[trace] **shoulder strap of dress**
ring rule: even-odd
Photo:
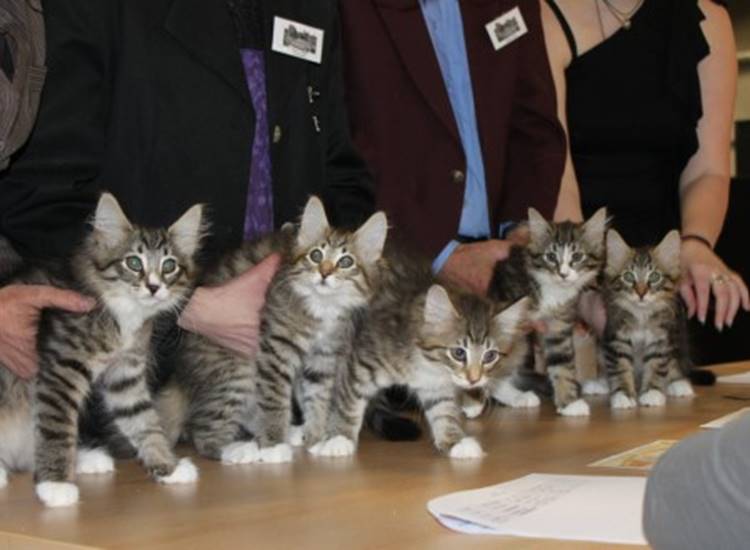
[[[568,22],[555,0],[546,0],[546,2],[557,18],[566,37],[572,54],[573,59],[578,58],[578,53],[577,44],[571,28]]]

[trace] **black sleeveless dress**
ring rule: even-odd
[[[698,146],[696,126],[702,115],[701,96],[697,65],[710,51],[699,24],[705,18],[695,0],[645,0],[633,18],[629,30],[621,29],[602,43],[579,56],[576,52],[575,40],[561,13],[557,12],[571,44],[574,58],[567,72],[567,107],[572,156],[580,187],[584,214],[587,218],[598,208],[607,205],[615,227],[632,247],[658,242],[669,230],[680,227],[678,187],[681,173]]]

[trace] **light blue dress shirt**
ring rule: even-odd
[[[474,101],[473,88],[464,35],[463,21],[458,0],[420,0],[420,5],[435,51],[458,129],[467,162],[464,201],[458,230],[458,234],[471,237],[490,237],[490,226],[487,199],[485,174]],[[438,272],[458,245],[457,241],[451,241],[433,262],[433,271]]]

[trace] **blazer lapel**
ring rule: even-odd
[[[456,141],[460,143],[459,134],[440,68],[429,33],[417,0],[374,0],[390,36],[410,76],[426,101]]]
[[[222,1],[192,0],[174,0],[166,20],[165,28],[181,45],[237,92],[242,99],[249,104],[251,103],[234,28],[230,13]]]

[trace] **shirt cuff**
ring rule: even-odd
[[[460,243],[457,241],[450,241],[432,263],[432,269],[433,273],[437,275],[440,272],[450,256],[459,245]]]
[[[518,226],[517,222],[510,221],[506,221],[499,224],[498,235],[501,240],[505,240],[510,232],[514,230]]]

